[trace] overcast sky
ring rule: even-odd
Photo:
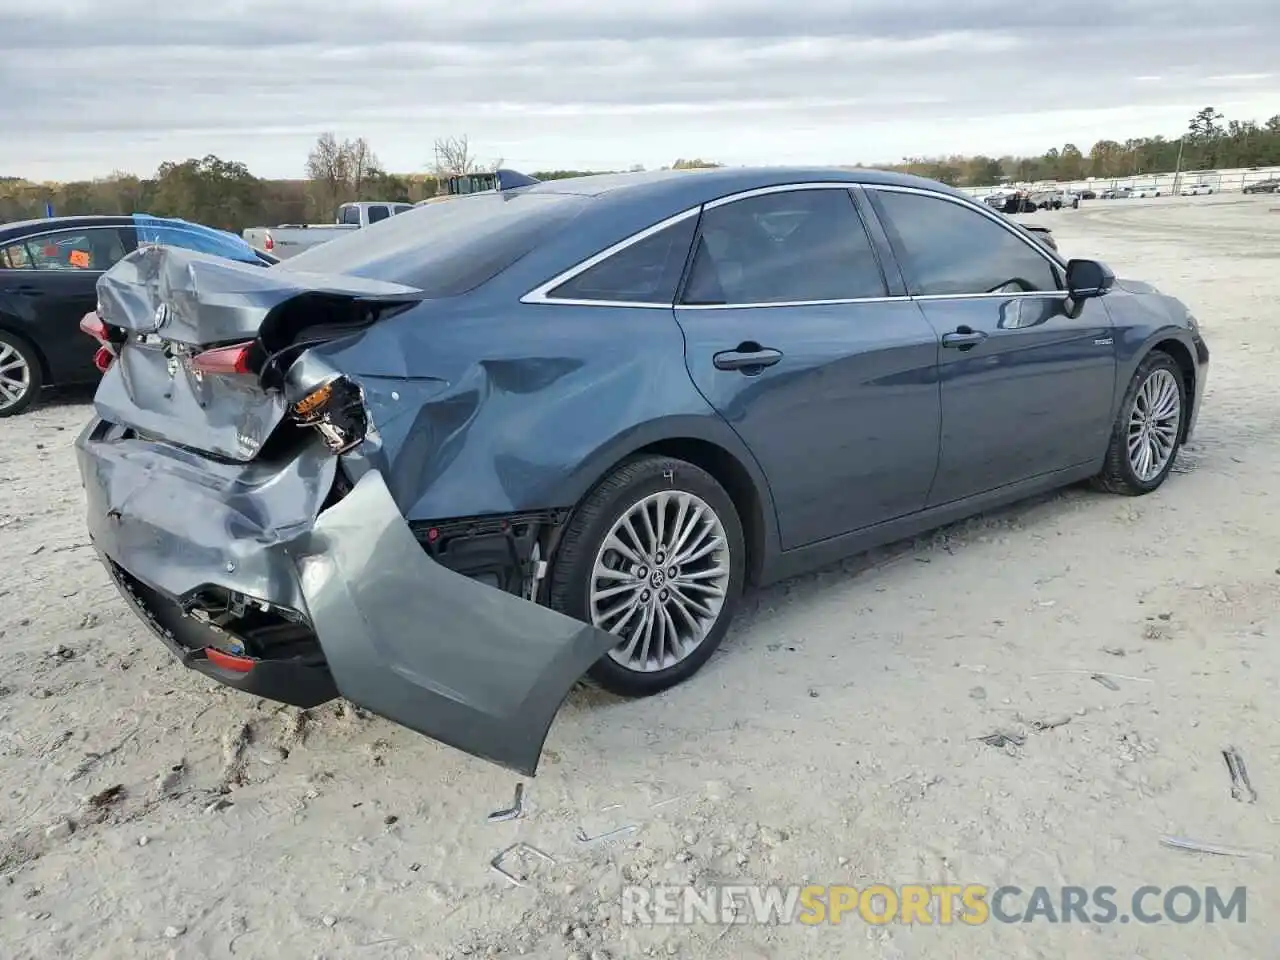
[[[121,168],[146,176],[162,161],[212,153],[245,162],[260,177],[301,177],[307,151],[320,131],[367,138],[387,169],[404,173],[429,167],[435,137],[466,134],[482,159],[498,158],[515,169],[657,167],[694,155],[732,164],[892,162],[911,154],[1036,152],[1071,141],[1086,152],[1096,139],[1159,133],[1177,137],[1195,110],[1210,103],[1235,118],[1261,120],[1280,112],[1280,3],[1275,0],[1094,0],[1049,5],[1001,0],[183,0],[0,0],[0,174],[56,179],[100,176]]]

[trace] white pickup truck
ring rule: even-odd
[[[345,231],[361,228],[388,218],[414,209],[414,204],[398,202],[362,201],[340,205],[333,224],[283,224],[273,227],[255,227],[244,230],[242,236],[253,247],[280,259],[285,259],[340,235]]]

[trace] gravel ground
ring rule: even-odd
[[[522,820],[488,824],[486,814],[511,802],[511,775],[339,703],[304,714],[218,688],[178,666],[124,608],[87,546],[71,440],[89,411],[83,396],[57,400],[0,425],[0,551],[12,559],[0,619],[0,958],[389,958],[462,956],[772,958],[1239,958],[1275,955],[1275,840],[1280,828],[1280,743],[1274,706],[1280,667],[1280,500],[1268,500],[1280,463],[1276,306],[1280,291],[1280,217],[1274,199],[1217,197],[1098,203],[1045,215],[1066,254],[1095,256],[1182,297],[1202,320],[1214,357],[1199,434],[1160,493],[1134,500],[1073,489],[970,521],[753,595],[723,648],[693,683],[641,703],[575,692],[555,723]],[[1247,922],[870,926],[856,917],[839,925],[629,926],[621,924],[621,884],[695,881],[1114,886],[1121,908],[1140,885],[1248,887]],[[489,871],[489,858],[518,839],[552,855],[518,888]],[[1258,802],[1234,801],[1221,751],[1233,744],[1246,759]],[[1162,834],[1250,848],[1252,857],[1209,856],[1161,847]],[[999,729],[1026,735],[1022,747],[993,748],[973,738]],[[576,840],[630,824],[612,843]],[[1097,670],[1118,675],[1110,687],[1089,678]],[[1039,732],[1035,721],[1069,720]]]

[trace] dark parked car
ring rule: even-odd
[[[38,396],[42,387],[92,382],[99,376],[92,351],[79,329],[80,320],[96,306],[96,282],[103,272],[143,243],[166,243],[260,264],[274,264],[275,258],[254,250],[237,236],[181,220],[138,215],[126,216],[95,216],[51,218],[0,225],[0,417],[22,413]]]
[[[1280,179],[1269,179],[1249,184],[1243,187],[1242,193],[1248,194],[1277,193],[1280,189]]]
[[[1201,407],[1209,356],[1195,319],[1181,302],[1086,259],[1065,262],[1012,221],[959,192],[929,180],[862,170],[725,169],[563,179],[431,204],[314,248],[265,271],[162,246],[129,255],[99,281],[103,335],[117,355],[96,393],[96,416],[76,440],[91,539],[125,598],[184,664],[247,693],[307,706],[338,696],[468,752],[532,775],[558,705],[583,673],[622,695],[654,694],[693,675],[720,645],[744,590],[1011,501],[1087,478],[1116,494],[1145,495],[1164,483]]]

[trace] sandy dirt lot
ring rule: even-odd
[[[1249,958],[1275,955],[1276,840],[1280,833],[1280,647],[1280,498],[1272,498],[1280,463],[1280,214],[1272,197],[1086,203],[1085,209],[1044,215],[1067,254],[1096,256],[1184,298],[1202,320],[1214,357],[1198,435],[1161,492],[1135,500],[1074,489],[962,524],[751,596],[722,650],[692,684],[640,703],[575,692],[555,722],[522,819],[493,824],[485,816],[511,803],[514,776],[338,703],[304,714],[217,688],[179,666],[124,608],[87,546],[71,440],[90,410],[79,396],[0,424],[0,552],[10,558],[0,616],[0,958],[305,958],[568,957],[809,958]],[[618,892],[624,883],[694,882],[1114,886],[1122,913],[1138,886],[1247,887],[1247,921],[871,926],[854,916],[838,926],[623,926]],[[517,888],[488,869],[490,857],[521,839],[555,859],[526,865],[527,886]],[[1244,755],[1258,800],[1234,800],[1221,751],[1232,744]],[[1248,848],[1253,857],[1210,856],[1161,847],[1162,834]],[[974,739],[997,729],[1026,735],[1022,747],[994,748]],[[627,826],[634,829],[591,843],[578,840]],[[1113,689],[1089,677],[1114,673]],[[1035,721],[1069,720],[1040,732]]]

